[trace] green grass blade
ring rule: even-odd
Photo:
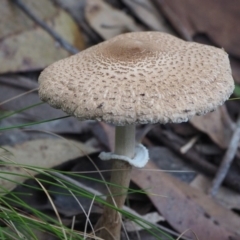
[[[41,105],[45,103],[43,102],[39,102],[39,103],[31,105],[26,107],[13,112],[8,113],[0,117],[0,121],[1,120],[5,118],[9,117],[15,114],[20,113],[24,111],[35,107]]]
[[[39,124],[48,122],[56,120],[58,120],[70,117],[71,116],[62,116],[64,117],[60,117],[46,120],[33,122],[32,123],[28,123],[19,125],[12,126],[10,127],[0,128],[0,131],[3,131],[13,129],[26,127]]]

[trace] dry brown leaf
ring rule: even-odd
[[[215,197],[215,198],[220,204],[229,209],[235,209],[240,210],[240,194],[228,188],[222,187],[221,187]],[[208,178],[203,175],[199,174],[198,174],[196,178],[192,181],[190,185],[195,188],[207,194],[208,191],[212,184],[211,179]]]
[[[234,78],[236,82],[240,83],[239,59],[240,55],[240,28],[234,26],[238,26],[240,21],[240,2],[237,0],[227,1],[229,0],[183,0],[179,1],[171,0],[153,0],[161,9],[164,14],[174,27],[180,34],[184,38],[191,41],[200,38],[208,39],[208,43],[224,48],[229,53],[233,56],[230,57]]]
[[[0,73],[41,69],[53,62],[63,58],[69,56],[69,53],[56,44],[55,40],[46,32],[30,19],[19,9],[9,1],[5,0],[2,0],[1,4],[0,13]],[[84,43],[82,35],[80,32],[78,27],[69,15],[64,11],[55,7],[50,1],[46,0],[39,1],[29,0],[25,0],[24,2],[37,16],[43,20],[54,30],[67,41],[79,49],[84,49]]]
[[[45,168],[51,168],[64,162],[71,159],[95,152],[97,151],[94,148],[75,141],[63,139],[43,139],[39,140],[35,140],[29,141],[19,145],[13,146],[15,147],[4,146],[0,150],[0,159],[6,162],[11,163],[13,162],[19,164],[28,165],[36,167]],[[9,191],[13,189],[17,184],[22,182],[33,175],[37,174],[37,172],[28,169],[26,170],[20,166],[16,166],[9,164],[4,164],[4,162],[0,162],[0,185],[3,190]],[[24,176],[15,175],[17,174],[24,175]]]
[[[173,34],[172,28],[171,30],[169,26],[168,27],[165,20],[161,14],[157,11],[155,7],[150,0],[123,0],[123,1],[134,13],[142,22],[152,30],[170,33]]]
[[[86,3],[87,0],[80,0],[82,1],[76,0],[50,0],[52,1],[59,6],[67,11],[73,18],[78,24],[83,31],[85,36],[86,36],[86,41],[91,44],[98,43],[102,41],[102,38],[101,38],[92,30],[90,26],[86,23],[84,15],[84,10]]]
[[[187,35],[190,39],[194,39],[197,34],[206,34],[216,45],[224,48],[228,52],[236,56],[240,56],[240,27],[235,27],[233,32],[233,26],[239,26],[240,18],[240,4],[238,0],[230,0],[232,1],[224,0],[193,0],[183,0],[179,1],[171,0],[155,0],[159,5],[165,13],[170,21],[177,27],[179,32],[184,36]]]
[[[197,190],[184,183],[177,180],[167,174],[149,170],[148,172],[147,169],[156,169],[157,167],[150,161],[145,168],[145,171],[141,171],[134,169],[132,173],[132,180],[143,189],[146,189],[149,197],[155,206],[172,227],[176,229],[181,233],[188,229],[192,230],[186,232],[184,236],[191,237],[195,239],[191,231],[195,233],[199,239],[208,240],[223,240],[232,239],[236,240],[240,238],[240,218],[236,215],[216,203],[209,197]]]
[[[85,13],[85,17],[88,23],[102,38],[106,40],[123,33],[128,32],[137,31],[141,31],[144,29],[143,28],[137,25],[133,19],[133,18],[128,15],[122,11],[119,10],[114,8],[106,3],[102,0],[88,0],[87,2],[86,0]]]
[[[227,148],[231,139],[234,128],[234,124],[230,118],[226,109],[225,105],[224,105],[220,107],[215,111],[202,116],[196,116],[191,119],[190,122],[194,127],[203,132],[207,134],[216,144],[222,148]]]

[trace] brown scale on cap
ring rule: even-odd
[[[154,32],[135,32],[120,35],[90,48],[75,55],[52,64],[43,71],[39,78],[40,87],[39,92],[40,98],[56,108],[60,108],[67,113],[81,119],[94,119],[120,125],[140,123],[154,123],[181,122],[186,121],[194,115],[201,115],[213,110],[223,103],[232,93],[234,86],[228,56],[224,50],[196,43],[190,43],[164,33]]]

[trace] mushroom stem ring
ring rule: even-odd
[[[99,156],[100,159],[103,160],[109,160],[113,159],[126,161],[127,162],[131,165],[138,168],[143,168],[147,163],[149,159],[149,156],[148,151],[142,144],[138,144],[135,148],[135,154],[133,158],[130,158],[126,156],[120,155],[110,152],[101,152]]]

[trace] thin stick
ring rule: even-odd
[[[237,150],[239,145],[240,137],[240,114],[239,114],[236,125],[236,128],[233,134],[227,150],[224,156],[220,166],[214,179],[212,183],[212,185],[210,189],[209,188],[209,193],[211,196],[215,196],[217,193],[221,185],[224,180],[231,165]]]
[[[2,102],[0,102],[0,106],[2,106],[2,105],[7,103],[13,100],[28,94],[30,93],[38,90],[38,88],[34,88],[34,89],[28,91],[20,94],[11,98],[6,100]]]
[[[190,141],[185,144],[180,148],[180,152],[183,154],[184,154],[189,150],[192,148],[199,138],[198,134],[197,136],[194,136],[194,137],[190,139]]]
[[[73,54],[75,54],[79,52],[80,51],[70,44],[65,40],[56,32],[52,29],[42,20],[35,15],[21,0],[11,0],[13,4],[14,4],[18,7],[32,20],[40,26],[60,44],[60,46],[69,52]]]
[[[158,128],[155,128],[154,131],[150,132],[149,135],[150,136],[157,139],[177,154],[181,156],[183,159],[192,164],[196,166],[204,173],[208,175],[213,176],[217,173],[217,168],[213,165],[206,161],[198,152],[193,149],[191,149],[187,152],[185,154],[181,154],[180,149],[183,144],[184,144],[184,140],[177,136],[173,133],[169,131],[162,131]],[[234,174],[229,174],[229,172],[224,180],[224,183],[232,189],[233,189],[238,192],[240,192],[240,178],[238,175]]]

